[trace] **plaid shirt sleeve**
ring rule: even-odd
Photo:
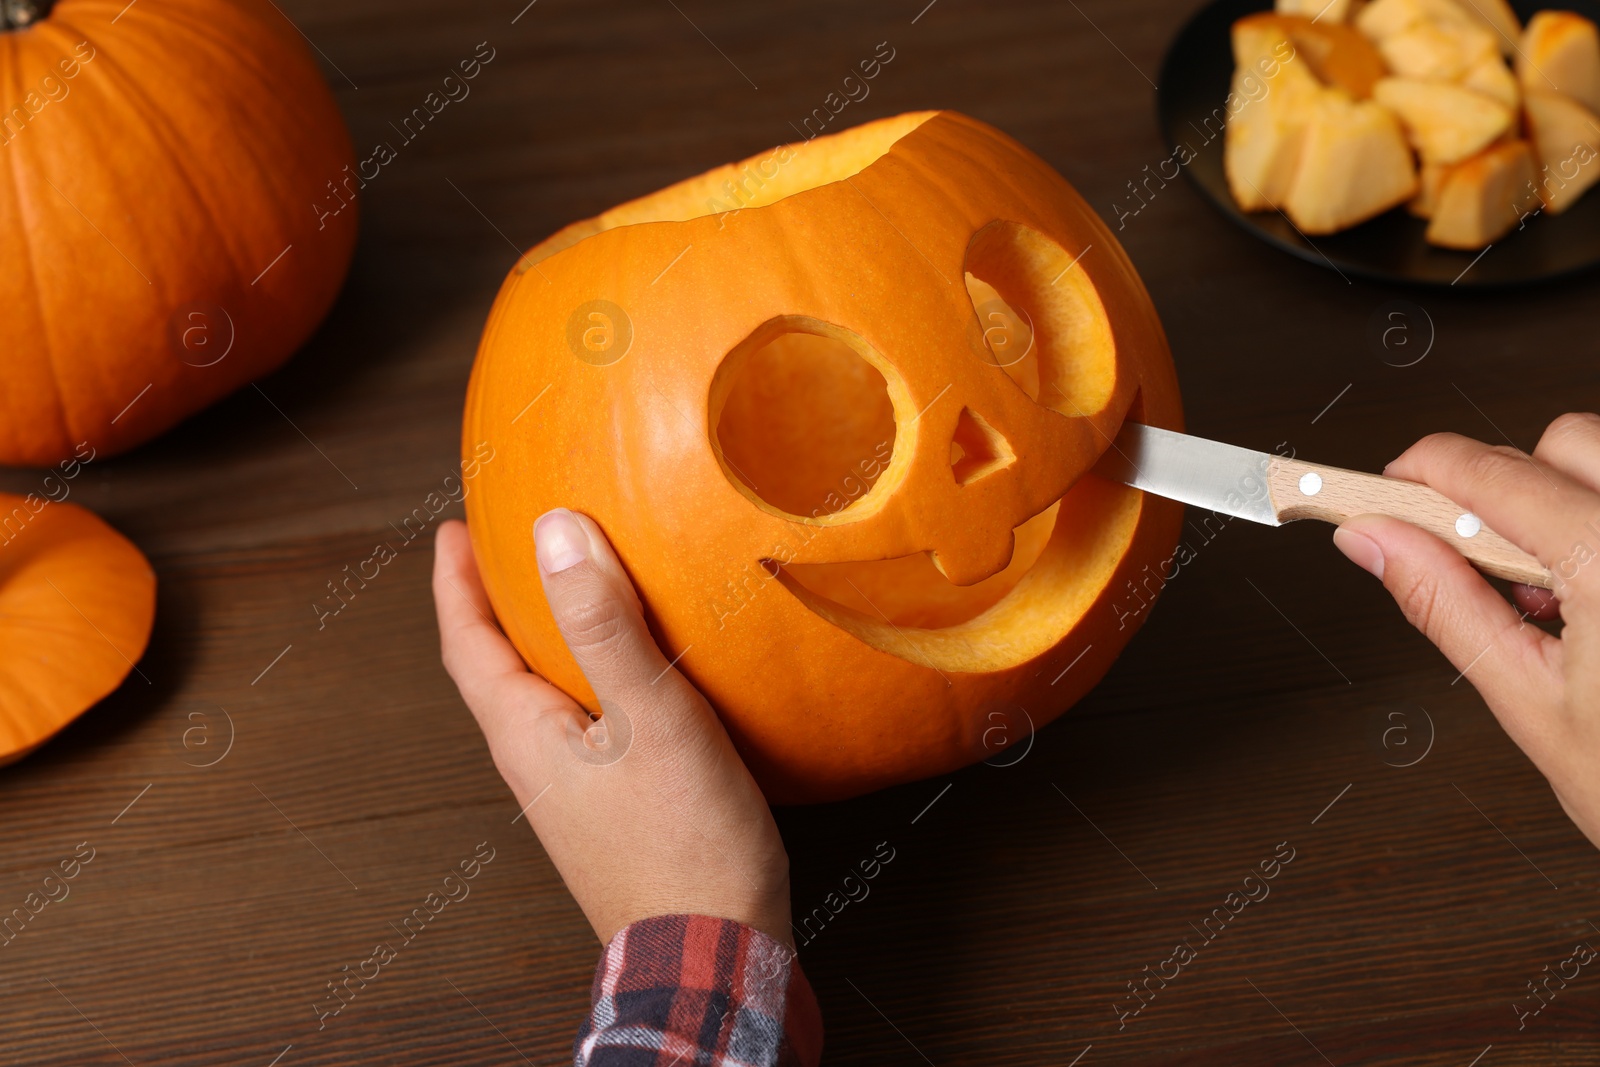
[[[575,1067],[816,1067],[820,1060],[823,1024],[815,996],[792,950],[763,933],[728,919],[678,915],[641,920],[619,931],[603,951],[592,988],[592,1007],[575,1040]]]

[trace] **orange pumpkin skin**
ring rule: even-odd
[[[10,159],[0,170],[0,263],[9,282],[5,316],[0,316],[0,464],[45,465],[65,459],[85,440],[102,456],[131,448],[283,363],[306,340],[331,306],[351,261],[357,229],[354,203],[339,211],[330,181],[351,201],[356,188],[350,139],[329,91],[297,29],[267,0],[60,0],[45,19],[0,36],[0,148]]]
[[[27,755],[119,686],[145,652],[152,631],[156,602],[156,578],[147,560],[133,544],[88,510],[76,505],[0,493],[0,766]]]
[[[1086,474],[1127,417],[1181,430],[1181,407],[1169,348],[1148,294],[1109,229],[1053,169],[1000,131],[954,112],[902,116],[720,169],[562,231],[530,252],[506,280],[484,333],[467,400],[463,445],[469,459],[494,448],[466,502],[475,552],[500,624],[532,668],[597,713],[596,699],[564,646],[542,594],[530,528],[544,510],[566,506],[594,517],[630,572],[665,654],[711,701],[771,801],[831,801],[988,759],[1060,714],[1099,681],[1136,629],[1178,537],[1182,507]],[[882,375],[893,411],[892,459],[853,469],[873,486],[844,508],[798,514],[763,502],[761,482],[784,476],[780,457],[753,480],[733,468],[759,461],[760,414],[748,419],[739,367],[760,367],[775,397],[804,386],[764,339],[833,331]],[[993,358],[962,274],[975,272],[1012,306],[1028,311],[1039,339],[1039,375],[1056,385],[1037,402]],[[961,485],[953,448],[973,415],[1004,438],[1013,460]],[[596,302],[625,316],[626,354],[579,351]],[[711,214],[751,172],[764,179],[778,172],[733,214]],[[723,438],[732,420],[756,435]],[[819,403],[815,416],[850,430]]]

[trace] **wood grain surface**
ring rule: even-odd
[[[1006,129],[1059,169],[1112,224],[1147,282],[1171,336],[1194,434],[1374,471],[1422,434],[1446,429],[1529,448],[1556,414],[1600,407],[1595,277],[1499,295],[1390,291],[1291,259],[1240,232],[1182,182],[1144,182],[1173,149],[1157,138],[1151,77],[1193,0],[892,0],[536,0],[278,0],[317,49],[359,146],[372,145],[484,40],[496,51],[466,100],[451,105],[367,188],[361,242],[350,284],[323,329],[287,368],[132,454],[91,464],[72,492],[141,545],[160,574],[159,617],[150,652],[124,687],[32,758],[0,771],[0,909],[10,910],[84,841],[94,850],[63,901],[48,906],[0,954],[0,1064],[43,1065],[557,1064],[568,1060],[599,946],[524,822],[439,662],[428,585],[430,529],[321,630],[312,606],[455,469],[462,396],[482,321],[515,255],[567,222],[781,141],[883,40],[896,55],[840,124],[927,107],[954,107]],[[801,950],[827,1017],[827,1064],[1232,1064],[1467,1067],[1600,1063],[1600,974],[1586,972],[1520,1031],[1514,1006],[1581,941],[1600,944],[1600,861],[1473,691],[1314,523],[1271,529],[1189,516],[1193,562],[1180,568],[1113,674],[1071,715],[990,765],[838,805],[779,813],[793,862],[795,914],[808,914],[883,841],[895,859]],[[464,901],[451,904],[323,1030],[313,1006],[483,841],[495,850]],[[1195,929],[1286,842],[1293,855],[1269,889],[1208,942]],[[1204,947],[1135,1017],[1128,984],[1163,965],[1181,938]],[[0,487],[26,492],[43,474],[11,470]]]

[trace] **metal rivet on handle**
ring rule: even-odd
[[[1316,472],[1308,472],[1302,476],[1299,482],[1299,488],[1303,495],[1314,496],[1319,493],[1323,486],[1323,479]]]
[[[1458,517],[1455,524],[1455,528],[1458,535],[1463,538],[1471,538],[1477,535],[1482,529],[1481,519],[1471,512],[1467,512]]]

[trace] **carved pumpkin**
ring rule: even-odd
[[[0,463],[45,465],[66,459],[85,441],[102,456],[131,448],[284,362],[310,334],[332,304],[350,263],[356,232],[354,156],[341,117],[301,35],[270,0],[143,0],[127,5],[91,0],[9,0],[0,7],[0,172],[0,265],[8,282],[4,315],[0,317]]]
[[[91,512],[74,504],[51,502],[33,493],[26,497],[0,493],[0,765],[25,756],[119,686],[143,654],[153,627],[156,577],[140,550]]]
[[[563,645],[541,592],[530,528],[544,510],[563,505],[594,517],[628,568],[667,656],[710,698],[769,798],[781,802],[836,799],[994,757],[997,722],[1014,740],[1058,715],[1103,676],[1144,615],[1127,609],[1130,580],[1172,554],[1182,509],[1087,474],[1126,418],[1179,429],[1182,415],[1169,348],[1146,291],[1108,228],[1055,171],[1008,136],[965,116],[946,112],[905,114],[718,169],[559,232],[529,253],[505,282],[483,336],[466,406],[465,448],[490,441],[500,456],[467,502],[475,551],[500,622],[531,667],[597,712],[595,698]]]

